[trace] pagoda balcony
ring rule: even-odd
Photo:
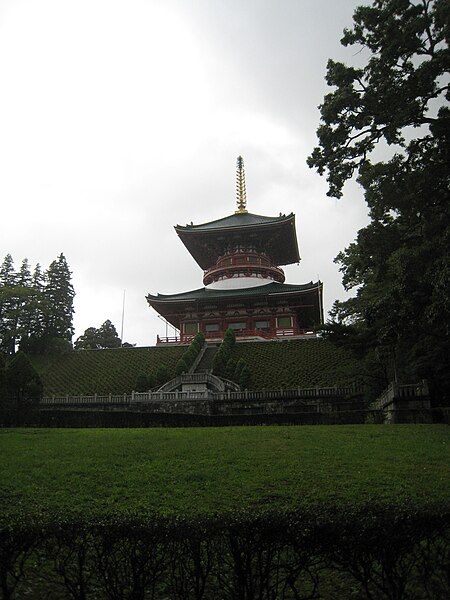
[[[290,327],[291,328],[279,328],[263,330],[251,329],[235,330],[236,339],[245,339],[257,338],[267,340],[271,340],[287,338],[291,338],[295,336],[299,336],[316,337],[316,333],[311,329],[298,329]],[[195,336],[192,334],[182,334],[180,336],[168,337],[163,337],[157,336],[157,345],[175,345],[190,344]],[[222,341],[226,331],[215,331],[213,332],[202,332],[206,340],[213,341]]]
[[[228,254],[220,257],[215,264],[204,272],[203,282],[205,286],[209,285],[220,280],[230,279],[236,277],[258,277],[262,279],[269,279],[279,283],[284,283],[285,279],[285,275],[283,270],[272,263],[270,259],[265,255],[254,252],[240,252],[242,253]]]

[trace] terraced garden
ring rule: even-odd
[[[44,395],[50,395],[69,394],[73,395],[82,394],[118,394],[129,393],[135,388],[136,380],[139,374],[155,373],[158,368],[163,366],[168,368],[173,377],[175,366],[185,349],[184,347],[144,347],[142,348],[125,348],[98,350],[88,350],[74,351],[48,361],[41,359],[35,359],[35,366],[40,373],[44,384]]]
[[[161,366],[168,367],[171,376],[175,376],[175,366],[187,347],[165,347],[122,348],[116,349],[75,351],[52,359],[39,357],[33,361],[43,380],[45,395],[72,394],[118,394],[129,393],[135,388],[137,375],[153,373]],[[278,342],[250,343],[237,343],[231,355],[234,360],[244,359],[251,371],[250,389],[275,389],[280,388],[349,385],[358,377],[358,364],[342,351],[326,341],[319,340],[298,340]]]
[[[321,339],[313,340],[296,340],[279,342],[251,343],[236,344],[231,357],[235,360],[244,359],[251,371],[250,389],[274,389],[279,388],[350,385],[359,377],[358,363],[342,350]]]

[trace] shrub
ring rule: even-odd
[[[230,380],[234,380],[234,375],[236,367],[236,362],[234,359],[230,358],[227,363],[226,365],[226,369],[225,374],[226,378]]]
[[[235,345],[236,341],[236,337],[235,332],[233,329],[229,328],[225,331],[224,338],[223,342],[231,348]]]
[[[240,376],[243,369],[246,365],[245,361],[241,357],[236,364],[236,367],[234,373],[233,380],[237,382],[240,380]]]
[[[420,510],[406,512],[398,505],[379,508],[367,506],[364,511],[351,507],[322,508],[318,516],[314,510],[303,512],[258,510],[208,518],[109,518],[72,520],[55,516],[52,522],[42,524],[14,523],[6,529],[0,541],[0,567],[3,597],[54,597],[55,589],[62,593],[56,597],[91,598],[219,598],[226,600],[241,598],[317,598],[321,597],[366,598],[449,598],[449,581],[446,575],[446,536],[448,532],[448,512],[444,511],[439,515]],[[261,594],[249,594],[248,590],[262,590]]]
[[[148,391],[149,387],[150,387],[149,384],[147,375],[141,373],[137,376],[135,387],[135,391],[140,392],[144,392]]]
[[[178,376],[188,371],[188,366],[184,358],[181,358],[177,363],[175,371],[176,375]]]
[[[37,372],[34,368],[27,355],[23,352],[19,350],[8,365],[6,371],[6,382],[7,394],[15,407],[20,411],[32,409],[38,405],[43,393],[43,388],[41,380]]]
[[[147,375],[147,381],[148,389],[151,389],[155,387],[156,385],[156,378],[154,374],[152,373],[151,373]]]
[[[162,366],[159,366],[156,372],[156,380],[158,385],[162,385],[167,382],[170,378],[170,373],[168,367],[164,365],[160,365]]]
[[[198,332],[195,336],[194,340],[198,343],[200,347],[202,347],[205,341],[205,337],[203,333],[202,332]]]
[[[242,390],[248,388],[250,382],[251,374],[249,368],[245,363],[240,373],[239,380],[239,384]]]

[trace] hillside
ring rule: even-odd
[[[329,342],[322,339],[311,340],[296,340],[279,342],[251,343],[236,344],[232,356],[234,360],[244,359],[250,368],[251,374],[250,388],[255,389],[272,389],[281,388],[347,385],[352,383],[358,375],[358,363],[342,350],[334,346]]]
[[[43,380],[45,395],[76,394],[120,394],[132,392],[139,373],[153,373],[161,366],[167,366],[172,375],[176,364],[186,347],[150,347],[76,351],[51,359],[38,358],[33,361]],[[251,389],[274,389],[278,388],[347,385],[354,380],[357,365],[345,353],[328,342],[320,340],[297,340],[281,342],[249,343],[238,343],[233,351],[233,357],[236,361],[243,357],[251,369]]]
[[[154,347],[106,349],[102,350],[86,350],[74,351],[50,360],[36,359],[34,363],[42,378],[44,385],[44,395],[50,395],[69,394],[73,395],[82,394],[107,394],[111,393],[120,394],[131,392],[134,388],[136,380],[139,374],[155,373],[159,366],[167,366],[172,375],[176,364],[185,348],[181,347]]]

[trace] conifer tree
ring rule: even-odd
[[[14,342],[11,335],[14,323],[14,311],[15,303],[14,296],[17,276],[14,270],[14,265],[12,256],[7,254],[0,268],[0,350],[8,354],[14,353]]]
[[[100,348],[117,348],[121,346],[121,341],[119,337],[116,328],[108,318],[101,326],[98,330],[98,341]]]
[[[56,260],[51,263],[46,273],[46,284],[44,290],[44,296],[47,305],[48,311],[45,317],[45,335],[50,338],[60,338],[70,342],[74,332],[73,323],[73,301],[75,293],[71,281],[71,273],[64,255],[60,254]]]
[[[45,276],[41,269],[41,265],[37,262],[33,274],[31,284],[33,291],[33,295],[30,299],[29,310],[30,314],[29,329],[29,337],[38,337],[42,336],[44,325],[45,301],[43,293],[45,285]]]
[[[0,351],[0,410],[2,406],[3,407],[6,401],[6,361],[4,355]]]
[[[20,270],[16,276],[16,284],[13,293],[11,310],[10,329],[10,341],[12,352],[14,352],[17,344],[22,336],[26,337],[28,334],[27,328],[28,324],[28,320],[26,316],[28,300],[32,295],[31,283],[32,279],[28,259],[24,258],[22,262]]]

